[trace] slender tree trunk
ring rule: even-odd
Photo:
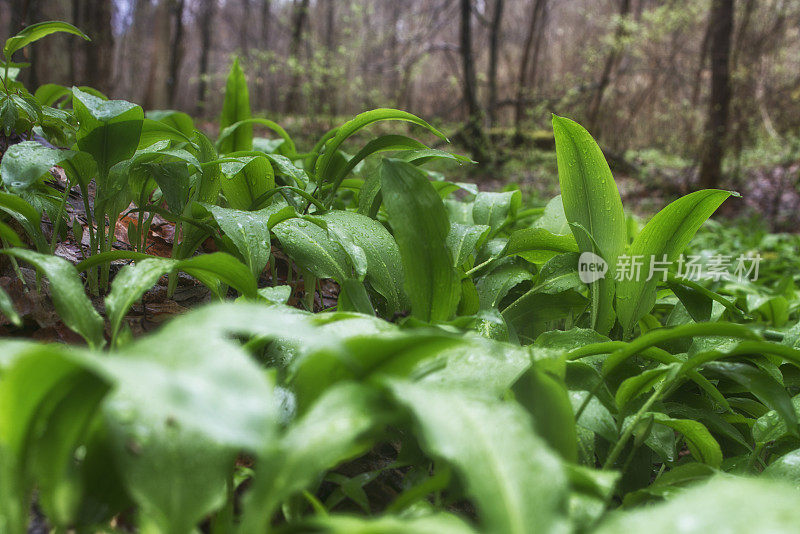
[[[171,50],[169,50],[170,44],[170,5],[173,0],[159,0],[155,7],[153,19],[154,31],[151,47],[149,72],[143,104],[145,109],[163,109],[168,105],[169,95],[169,71]]]
[[[498,59],[500,40],[500,32],[502,24],[504,5],[504,0],[496,0],[493,16],[490,29],[489,42],[489,55],[488,78],[489,87],[488,104],[488,115],[489,123],[492,127],[496,122],[497,90],[497,77]]]
[[[196,114],[200,115],[204,114],[207,102],[207,90],[208,80],[209,60],[213,37],[212,30],[212,25],[214,17],[215,5],[215,1],[202,2],[202,8],[199,15],[200,47],[200,54],[198,78],[198,88],[197,107]]]
[[[514,110],[514,125],[517,139],[520,137],[522,120],[524,116],[526,89],[528,83],[532,86],[535,82],[535,73],[538,62],[538,54],[545,26],[544,16],[546,7],[546,0],[531,0],[531,16],[527,34],[524,43],[522,56],[519,68],[519,74],[516,91],[516,100]],[[531,59],[532,51],[533,55],[532,75],[528,76],[528,70]],[[536,41],[536,46],[534,51],[534,41]]]
[[[729,68],[731,49],[731,37],[733,29],[734,4],[733,0],[713,0],[709,22],[714,27],[711,31],[710,48],[712,76],[711,81],[711,89],[699,178],[700,185],[705,188],[716,188],[721,180],[721,164],[724,156],[730,101],[730,77]]]
[[[401,5],[398,1],[391,4],[389,36],[389,50],[390,72],[388,79],[389,84],[388,89],[388,94],[392,95],[392,101],[396,107],[403,96],[400,92],[402,87],[400,64],[400,60],[398,30],[398,26],[401,15]]]
[[[15,34],[31,24],[38,22],[39,4],[39,0],[10,0],[11,8],[9,22],[9,37]],[[28,47],[21,51],[14,54],[13,60],[18,61],[31,62],[32,68],[25,69],[20,72],[19,79],[26,85],[33,89],[38,83],[36,68],[36,45]]]
[[[465,139],[472,152],[474,159],[483,164],[488,163],[489,158],[488,143],[482,128],[482,120],[483,114],[478,102],[476,91],[477,85],[472,47],[472,33],[471,28],[472,8],[470,0],[460,0],[460,47],[464,80],[463,89],[463,97],[468,111],[468,121],[464,133]]]
[[[241,0],[242,4],[242,16],[241,23],[239,27],[239,52],[241,57],[245,60],[249,58],[249,52],[251,47],[250,34],[249,29],[252,25],[251,16],[251,9],[250,0]]]
[[[261,74],[258,81],[259,90],[258,95],[259,107],[266,109],[268,106],[271,85],[268,80],[271,78],[270,71],[270,66],[272,59],[268,56],[261,59]],[[268,53],[270,50],[271,37],[270,39],[271,25],[271,0],[262,0],[261,7],[261,15],[260,44],[260,48],[263,53]]]
[[[73,82],[79,85],[89,85],[106,94],[110,93],[113,87],[112,75],[114,40],[112,29],[113,3],[103,0],[76,0],[72,5],[74,23],[91,37],[91,42],[76,39],[70,40],[70,47],[74,53],[71,59],[73,74]]]
[[[287,94],[286,105],[286,113],[297,113],[300,108],[300,98],[301,70],[299,66],[299,54],[302,43],[304,27],[308,16],[309,0],[295,0],[292,35],[290,45],[289,56],[290,68],[292,69],[290,86]]]
[[[334,64],[334,60],[336,49],[336,21],[335,0],[326,0],[326,14],[325,43],[326,63],[322,86],[325,92],[328,107],[327,111],[331,116],[335,116],[337,112],[336,89],[333,85],[331,75]],[[320,98],[320,103],[323,99],[324,98]]]
[[[168,87],[168,104],[170,108],[175,107],[180,69],[183,58],[184,52],[183,34],[184,30],[183,21],[183,15],[185,4],[185,0],[173,0],[171,3],[171,18],[173,22],[173,29],[170,47],[170,57]]]
[[[599,134],[598,128],[599,128],[598,120],[605,91],[610,83],[612,75],[618,63],[620,56],[622,40],[626,32],[626,22],[625,20],[630,13],[630,0],[620,0],[619,19],[615,32],[614,41],[605,63],[601,76],[589,107],[587,125],[588,123],[588,129],[597,135]]]

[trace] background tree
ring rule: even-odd
[[[713,24],[709,41],[712,74],[711,79],[711,91],[708,106],[708,112],[703,143],[699,180],[700,185],[705,188],[716,188],[721,181],[722,163],[725,147],[730,99],[730,83],[729,66],[731,46],[731,35],[733,30],[734,0],[712,0],[709,24]]]
[[[464,129],[463,135],[465,143],[470,149],[475,160],[482,163],[487,163],[489,159],[488,143],[482,127],[483,112],[479,105],[476,93],[477,86],[474,59],[472,49],[472,6],[470,0],[460,0],[460,48],[463,72],[463,97],[467,110],[467,123]]]

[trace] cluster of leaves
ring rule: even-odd
[[[24,533],[33,499],[56,528],[88,532],[134,523],[141,532],[333,532],[527,533],[532,532],[794,532],[797,521],[800,396],[798,301],[793,281],[772,270],[763,285],[720,280],[701,283],[672,274],[665,281],[614,277],[615,260],[623,254],[674,261],[730,191],[694,192],[668,205],[641,228],[623,212],[619,193],[601,151],[586,130],[568,119],[553,117],[561,193],[543,208],[523,209],[519,191],[481,192],[422,168],[430,159],[463,159],[397,133],[373,138],[353,155],[341,150],[347,139],[379,120],[404,120],[444,137],[420,118],[398,110],[370,110],[328,133],[308,152],[299,152],[288,133],[272,121],[251,116],[244,74],[235,62],[228,81],[219,137],[213,144],[184,113],[153,112],[82,89],[49,87],[33,95],[41,107],[59,105],[66,117],[56,137],[35,120],[32,131],[70,150],[25,141],[10,148],[0,164],[3,255],[31,264],[49,280],[53,304],[67,326],[85,338],[86,347],[0,339],[0,532]],[[195,277],[222,301],[172,320],[158,332],[134,340],[123,323],[130,306],[162,276],[181,270]],[[80,188],[90,220],[90,253],[77,267],[52,254],[71,187]],[[337,309],[312,314],[313,291],[305,291],[306,311],[284,305],[294,288],[274,283],[276,249],[298,266],[307,289],[326,277],[340,286]],[[175,221],[177,235],[172,259],[146,255],[145,238],[154,213]],[[578,275],[578,254],[592,252],[610,265],[608,276],[586,285]],[[137,213],[129,251],[113,247],[115,221],[125,212]],[[60,193],[47,180],[55,163],[65,170],[69,185]],[[94,308],[85,288],[105,295],[105,320]],[[41,232],[43,212],[56,227],[50,244]],[[119,259],[134,260],[109,280],[108,264]],[[395,472],[389,498],[372,488]],[[0,310],[18,320],[9,298],[0,292]],[[256,125],[278,134],[276,140],[253,136]],[[210,236],[220,252],[197,253]],[[258,287],[266,269],[274,285]],[[38,37],[60,28],[44,25]],[[370,157],[391,150],[391,158]]]

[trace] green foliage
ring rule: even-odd
[[[379,121],[403,121],[444,137],[420,118],[398,110],[371,110],[330,131],[309,152],[300,152],[288,132],[270,120],[251,116],[245,74],[235,62],[228,80],[221,129],[215,146],[184,113],[147,112],[132,103],[108,100],[88,88],[44,87],[31,102],[23,88],[10,82],[1,113],[15,106],[14,129],[22,124],[71,149],[50,149],[29,141],[11,147],[1,163],[0,226],[4,257],[32,265],[47,279],[46,290],[64,324],[84,338],[86,346],[46,344],[8,337],[0,340],[0,532],[25,533],[34,501],[56,531],[106,532],[120,515],[142,532],[487,532],[794,531],[800,403],[800,295],[788,273],[797,270],[797,238],[703,225],[730,192],[698,191],[669,204],[639,231],[629,224],[605,158],[587,131],[567,119],[553,117],[561,192],[543,208],[525,208],[520,191],[483,192],[424,169],[428,161],[468,162],[398,132],[368,137],[365,128]],[[728,254],[761,249],[773,259],[757,281],[689,280],[673,272],[664,280],[614,280],[616,260],[626,255],[674,259],[686,249],[706,258],[713,246]],[[136,339],[125,325],[129,308],[163,276],[179,271],[198,279],[220,302],[199,307]],[[77,185],[85,201],[90,247],[78,267],[53,254],[69,190]],[[146,255],[148,228],[156,213],[176,224],[172,258]],[[580,253],[594,252],[610,265],[606,278],[586,285],[578,272]],[[313,313],[314,291],[319,279],[331,279],[339,289],[337,309]],[[302,274],[304,311],[284,304],[299,301],[296,280],[276,278],[277,257]],[[129,230],[130,250],[114,247],[116,220],[122,213],[139,217]],[[7,293],[0,290],[0,311],[18,327],[25,318]],[[59,127],[47,128],[46,107],[69,95]],[[69,183],[62,193],[42,179],[54,164],[63,168]],[[104,296],[104,320],[83,287]],[[62,26],[49,26],[11,45],[18,46]],[[253,138],[255,126],[268,128],[277,139]],[[55,227],[49,244],[41,226],[45,216]],[[110,262],[130,261],[111,277]],[[351,153],[342,150],[356,139],[363,144]],[[209,237],[219,251],[204,252]],[[92,209],[89,184],[97,185]]]

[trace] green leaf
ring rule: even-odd
[[[249,100],[249,94],[246,78],[237,58],[235,58],[226,82],[225,96],[220,121],[221,141],[217,147],[218,152],[225,154],[238,151],[247,151],[252,150],[253,127],[250,123],[237,124],[251,117],[251,112]],[[222,133],[225,133],[225,129],[232,125],[238,125],[226,137],[222,139]]]
[[[262,118],[244,118],[221,129],[217,142],[217,150],[222,152],[221,148],[225,147],[226,144],[230,144],[232,136],[236,135],[240,128],[244,128],[245,133],[249,127],[251,139],[252,137],[252,125],[259,125],[268,128],[278,134],[287,148],[290,155],[294,155],[296,151],[294,142],[286,131],[278,124],[273,121]],[[241,150],[251,150],[248,148],[238,149]]]
[[[792,401],[783,385],[768,374],[757,368],[743,363],[727,362],[712,362],[704,366],[704,370],[709,370],[733,381],[737,382],[769,408],[777,413],[786,424],[790,433],[799,436],[798,419]]]
[[[515,215],[521,203],[521,193],[518,191],[510,191],[506,192],[478,192],[473,203],[472,213],[475,224],[490,226],[492,234],[495,234],[506,221],[512,219]]]
[[[330,225],[337,227],[351,239],[359,247],[363,250],[366,256],[366,280],[387,302],[389,315],[400,309],[404,305],[406,298],[403,290],[404,274],[400,252],[397,244],[392,236],[381,223],[358,213],[334,210],[319,217],[324,220]]]
[[[45,239],[41,229],[41,214],[22,198],[14,194],[0,192],[0,210],[6,213],[16,220],[23,228],[31,240],[39,251],[44,251],[49,250],[49,246]]]
[[[618,534],[624,532],[647,532],[651,534],[706,534],[710,532],[728,532],[732,534],[744,534],[756,532],[768,532],[774,534],[790,534],[795,532],[800,518],[800,511],[796,505],[800,493],[790,486],[774,480],[762,480],[727,476],[717,477],[679,493],[666,502],[610,515],[595,532],[599,534]]]
[[[104,344],[103,321],[84,291],[83,285],[75,267],[65,259],[24,249],[5,249],[1,252],[29,262],[46,275],[50,282],[50,290],[54,306],[60,317],[68,327],[82,336],[91,347],[99,348]]]
[[[528,283],[529,288],[534,277],[529,270],[517,264],[511,263],[497,268],[488,274],[480,278],[476,283],[476,287],[479,297],[481,309],[486,309],[496,307],[505,296],[514,288],[524,283]]]
[[[582,127],[569,119],[554,116],[552,121],[555,139],[561,195],[567,220],[584,228],[588,234],[572,229],[581,252],[592,252],[602,257],[609,266],[607,276],[593,283],[592,302],[592,326],[605,335],[614,324],[613,300],[614,296],[614,276],[617,257],[624,251],[627,241],[627,230],[620,196],[610,170],[601,150],[589,133]]]
[[[283,251],[302,268],[311,272],[318,278],[332,278],[338,280],[343,280],[348,277],[348,258],[342,246],[332,238],[325,229],[313,223],[301,218],[291,218],[275,225],[273,231],[280,244]]]
[[[144,116],[142,108],[132,103],[121,100],[105,100],[73,87],[73,108],[80,124],[77,136],[78,149],[89,153],[96,161],[101,177],[107,176],[111,167],[132,157],[138,147]],[[98,184],[99,188],[104,184]]]
[[[375,153],[394,150],[428,148],[420,142],[403,135],[390,134],[377,137],[370,141],[355,155],[349,159],[346,165],[339,170],[333,178],[328,179],[322,189],[327,192],[327,200],[329,204],[345,177],[362,161],[367,157]]]
[[[460,292],[460,279],[453,265],[452,256],[445,243],[450,229],[447,214],[441,200],[424,174],[413,165],[395,160],[385,159],[380,169],[383,197],[392,231],[399,248],[405,275],[405,289],[411,303],[412,315],[424,321],[435,322],[448,320],[455,312]]]
[[[125,316],[132,305],[138,299],[149,289],[154,286],[161,276],[170,270],[172,262],[162,261],[158,258],[151,258],[138,261],[121,269],[114,279],[111,290],[105,300],[106,310],[110,325],[112,342],[116,337]]]
[[[567,493],[565,474],[559,460],[535,433],[529,416],[517,405],[455,391],[396,381],[390,383],[390,389],[399,402],[410,410],[416,423],[416,432],[423,450],[435,458],[451,464],[464,482],[467,494],[475,500],[485,532],[526,534],[532,532],[563,532],[567,530],[565,522]]]
[[[10,322],[16,326],[22,326],[22,319],[18,312],[15,309],[12,301],[8,294],[0,286],[0,311]]]
[[[58,32],[63,32],[79,36],[88,41],[91,39],[74,26],[65,22],[55,21],[47,21],[28,26],[12,37],[6,40],[3,50],[6,61],[11,61],[11,57],[15,52],[36,41],[48,35]]]
[[[406,534],[410,533],[419,534],[475,534],[474,530],[463,520],[454,515],[442,512],[433,514],[407,517],[403,516],[397,517],[386,515],[369,518],[353,516],[332,515],[320,516],[315,517],[308,522],[308,532],[322,532],[330,534]]]
[[[704,425],[697,421],[682,419],[675,419],[660,413],[653,413],[654,421],[659,424],[666,426],[684,435],[688,447],[693,456],[699,461],[714,467],[720,467],[723,459],[723,454],[719,444]]]
[[[532,263],[541,263],[550,259],[559,253],[570,252],[578,252],[578,246],[573,236],[555,234],[543,228],[527,228],[516,230],[509,235],[508,242],[502,253],[502,257],[517,255]]]
[[[452,255],[453,259],[453,265],[457,267],[463,266],[475,251],[479,244],[485,240],[491,228],[485,225],[467,225],[451,222],[449,231],[446,240],[446,244]]]
[[[371,388],[353,383],[344,383],[333,387],[322,395],[302,417],[291,425],[276,447],[268,446],[259,459],[254,485],[245,498],[245,511],[240,532],[264,532],[271,521],[271,517],[281,502],[312,484],[326,471],[346,460],[364,452],[370,445],[368,434],[380,426],[386,416],[379,395]]]
[[[53,166],[70,157],[74,154],[72,151],[55,149],[46,147],[35,141],[24,141],[17,144],[11,145],[4,154],[0,163],[0,174],[5,185],[12,188],[26,188],[32,185]]]
[[[247,264],[254,276],[258,277],[268,263],[271,251],[270,244],[270,233],[269,218],[275,211],[269,208],[257,211],[242,211],[205,204],[205,206],[211,213],[225,235],[229,237]]]
[[[68,351],[56,345],[45,345],[30,343],[25,349],[18,351],[10,365],[4,370],[0,384],[0,484],[0,511],[6,532],[25,533],[30,519],[30,495],[35,482],[39,489],[40,502],[54,520],[61,522],[69,519],[76,503],[68,498],[75,489],[68,475],[74,468],[74,452],[84,433],[88,421],[94,413],[108,386],[107,381],[94,372],[83,369],[84,358],[76,351]],[[53,497],[60,493],[60,506],[56,509]],[[8,352],[4,345],[2,353]]]
[[[634,240],[626,254],[632,258],[638,257],[643,261],[641,276],[619,281],[617,285],[617,312],[620,323],[628,336],[638,321],[650,311],[655,303],[657,283],[659,279],[657,275],[648,280],[652,260],[674,262],[700,227],[732,192],[717,190],[702,190],[687,195],[669,204],[651,219]]]
[[[515,398],[532,416],[536,430],[552,449],[558,452],[565,461],[576,462],[578,457],[577,446],[577,433],[574,415],[569,395],[563,381],[544,371],[535,364],[515,384],[513,389]]]
[[[334,158],[341,144],[352,135],[367,126],[376,122],[390,120],[396,120],[409,122],[424,127],[442,139],[447,140],[444,135],[425,121],[414,115],[400,110],[382,108],[365,112],[360,114],[337,129],[334,134],[324,145],[324,153],[317,159],[314,171],[314,175],[318,185],[332,181],[334,177],[331,173]]]
[[[221,165],[221,171],[224,176],[222,180],[222,189],[230,207],[239,210],[249,210],[253,208],[260,197],[275,187],[274,173],[271,165],[265,156],[239,155],[235,153],[230,155],[236,160],[226,162]]]

